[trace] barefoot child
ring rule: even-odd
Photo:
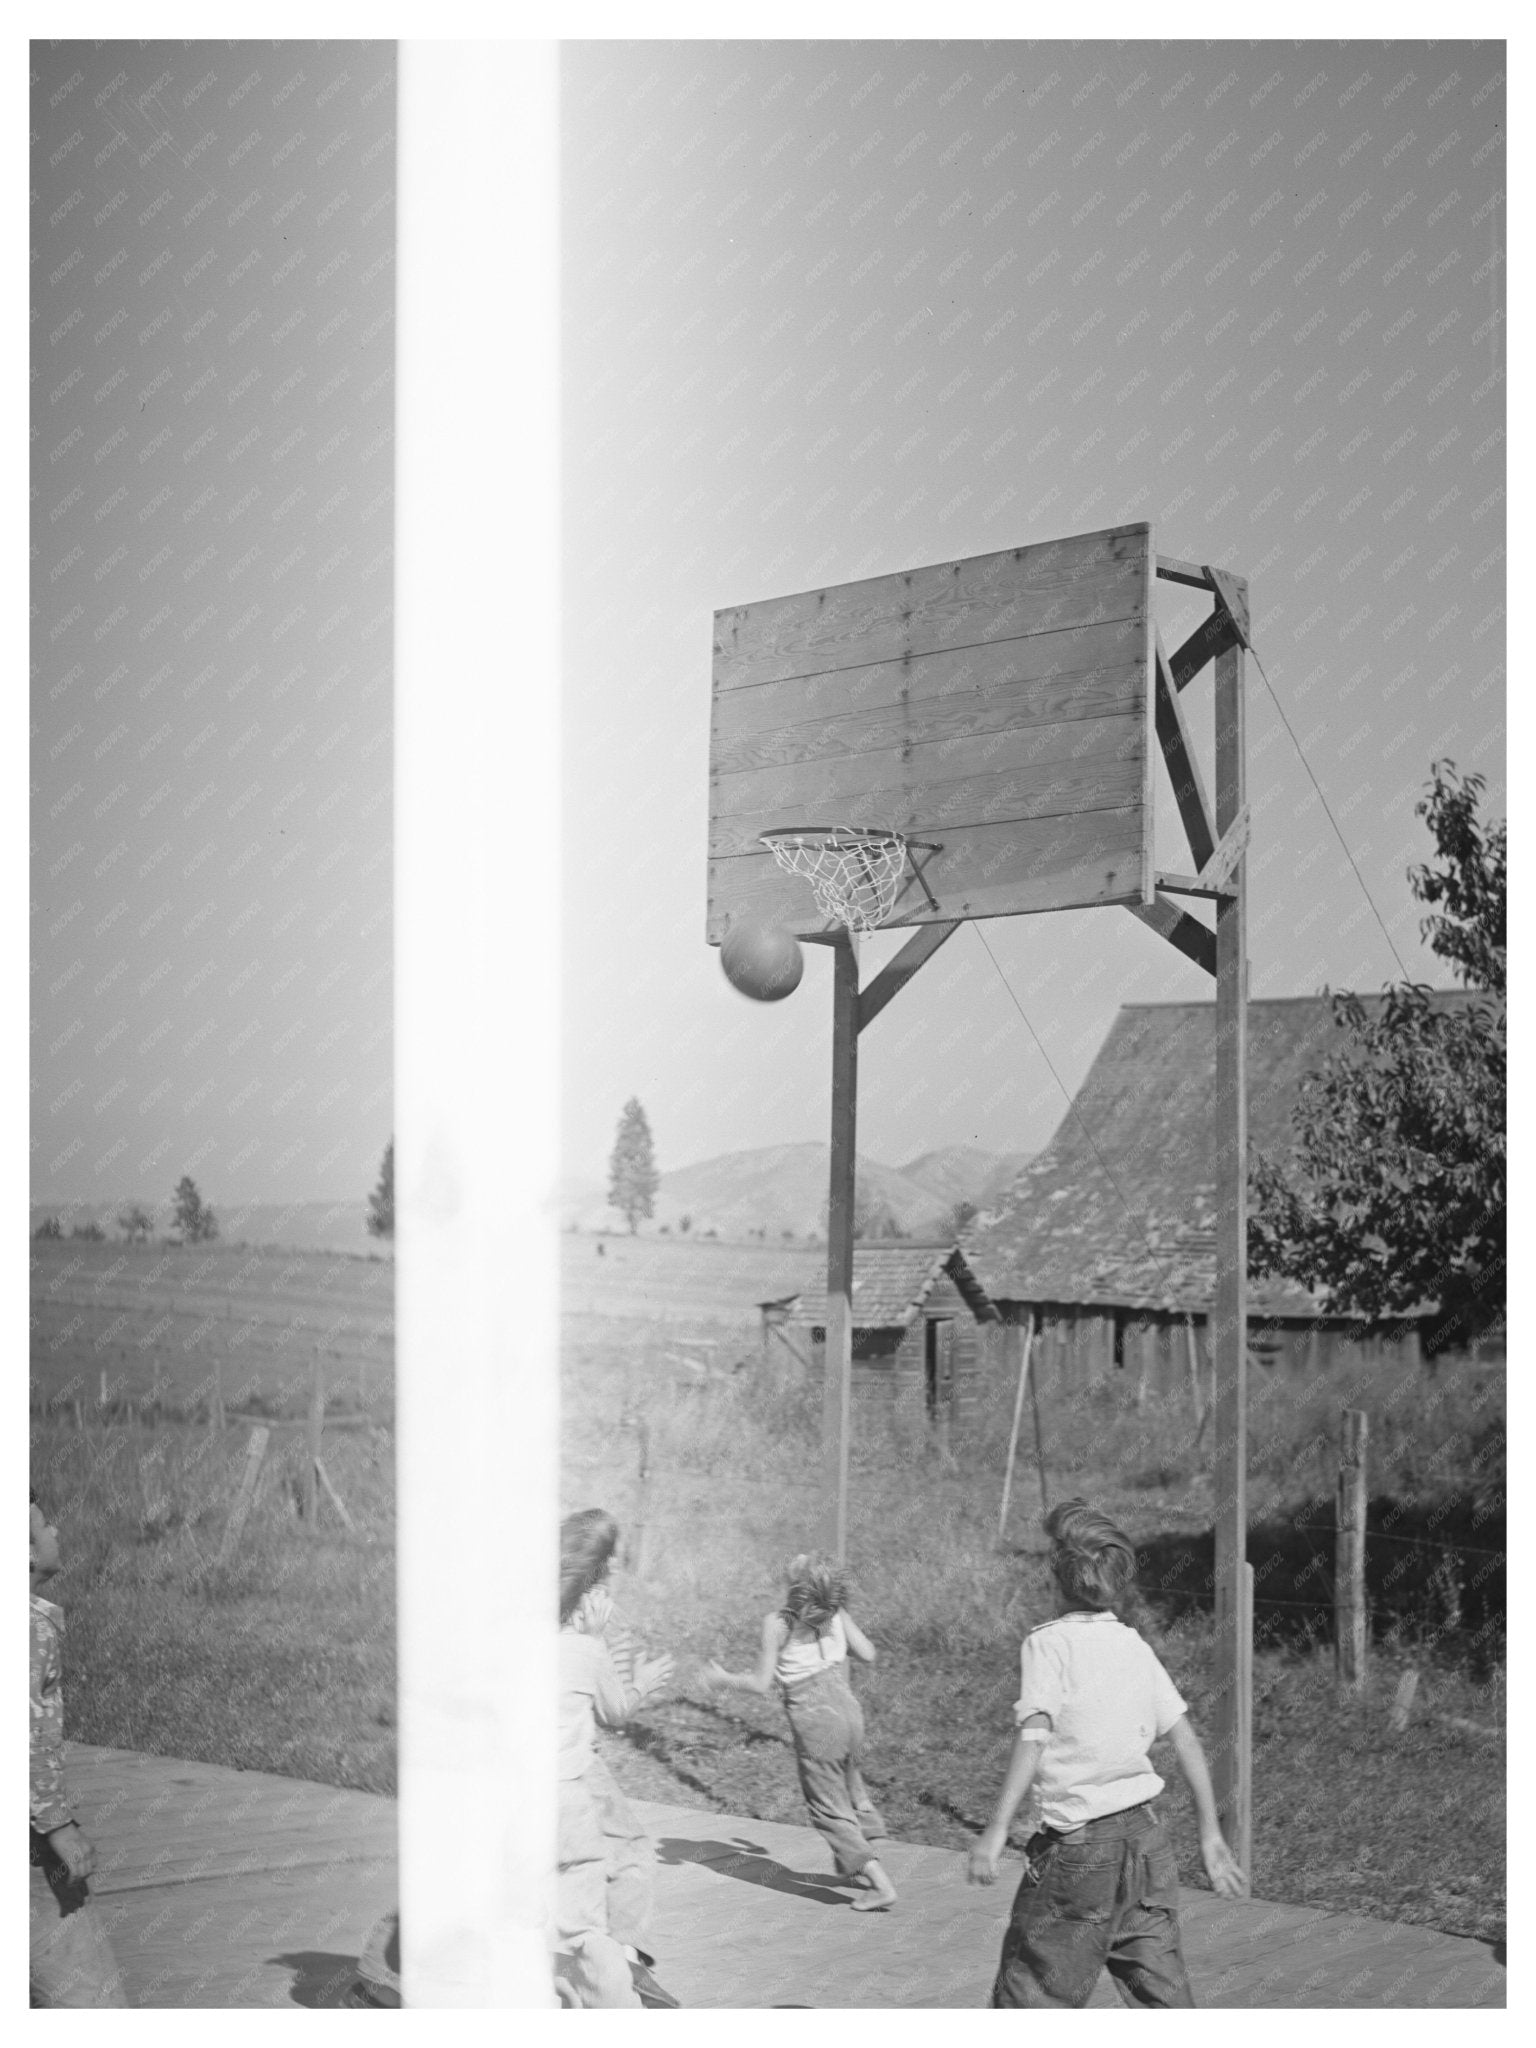
[[[562,1998],[582,2007],[632,2007],[676,2004],[649,1975],[650,1958],[639,1945],[649,1907],[653,1850],[594,1747],[594,1722],[619,1727],[639,1702],[665,1684],[673,1669],[670,1657],[633,1658],[628,1676],[620,1677],[602,1632],[612,1624],[612,1603],[603,1586],[619,1536],[616,1522],[601,1510],[566,1517],[561,1529],[560,1640],[560,1757],[557,1934],[563,1961],[556,1974]]]
[[[1031,1631],[1022,1644],[1016,1739],[994,1815],[970,1854],[969,1880],[990,1886],[1014,1815],[1032,1789],[1039,1809],[990,2001],[992,2007],[1077,2008],[1087,2005],[1102,1967],[1108,1966],[1122,2004],[1147,2007],[1194,2006],[1178,1937],[1176,1860],[1152,1805],[1164,1782],[1151,1768],[1147,1750],[1167,1735],[1196,1805],[1203,1861],[1212,1885],[1224,1897],[1246,1897],[1249,1883],[1221,1836],[1206,1761],[1179,1694],[1150,1647],[1112,1612],[1134,1577],[1136,1555],[1127,1537],[1104,1516],[1076,1499],[1054,1508],[1045,1520],[1057,1590],[1057,1618]]]
[[[829,1843],[838,1873],[859,1879],[869,1894],[851,1902],[856,1911],[882,1910],[896,1901],[896,1890],[870,1844],[887,1837],[884,1825],[872,1804],[859,1767],[864,1735],[863,1714],[847,1680],[848,1656],[872,1665],[877,1653],[846,1610],[846,1586],[840,1573],[825,1562],[803,1555],[792,1561],[784,1604],[764,1619],[758,1664],[751,1673],[729,1673],[716,1661],[704,1667],[708,1684],[767,1694],[776,1681],[781,1689],[793,1739],[800,1781],[812,1823]]]

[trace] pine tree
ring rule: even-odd
[[[623,1108],[610,1161],[608,1201],[625,1216],[631,1235],[636,1232],[639,1219],[653,1216],[654,1199],[659,1183],[650,1128],[639,1098],[631,1098]]]
[[[370,1194],[368,1204],[367,1227],[369,1234],[378,1237],[392,1239],[394,1235],[393,1140],[391,1138],[383,1156],[378,1184]]]

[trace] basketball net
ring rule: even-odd
[[[879,829],[812,827],[766,833],[760,836],[782,870],[807,880],[821,914],[842,923],[852,932],[871,932],[884,922],[894,908],[906,862],[907,842],[901,833]]]

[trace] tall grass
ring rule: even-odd
[[[1473,1644],[1465,1607],[1455,1625],[1437,1575],[1448,1551],[1467,1580],[1491,1566],[1458,1546],[1503,1546],[1504,1362],[1447,1359],[1417,1374],[1365,1365],[1349,1379],[1249,1370],[1251,1556],[1279,1561],[1260,1584],[1261,1609],[1255,1660],[1256,1892],[1264,1897],[1392,1916],[1492,1938],[1500,1930],[1503,1684],[1498,1633]],[[781,1712],[772,1700],[712,1697],[698,1681],[698,1661],[716,1655],[738,1668],[754,1655],[761,1617],[781,1596],[786,1561],[824,1535],[821,1388],[747,1322],[700,1315],[568,1317],[564,1348],[563,1505],[605,1505],[619,1517],[631,1546],[615,1597],[642,1634],[679,1657],[674,1696],[642,1712],[623,1768],[639,1795],[715,1803],[727,1813],[795,1818],[800,1810]],[[1025,1404],[1008,1527],[999,1539],[998,1514],[1017,1381],[991,1357],[975,1422],[944,1452],[927,1429],[861,1413],[853,1439],[849,1532],[853,1605],[881,1653],[860,1683],[870,1724],[870,1777],[893,1831],[909,1838],[962,1847],[990,1810],[1007,1752],[1020,1636],[1052,1612],[1030,1406]],[[1138,1403],[1131,1374],[1090,1389],[1039,1388],[1048,1497],[1083,1493],[1125,1525],[1144,1559],[1143,1598],[1130,1615],[1154,1643],[1207,1735],[1214,1668],[1209,1576],[1211,1422],[1198,1437],[1188,1387]],[[1371,1592],[1381,1603],[1364,1693],[1341,1704],[1333,1681],[1329,1577],[1298,1578],[1319,1552],[1328,1562],[1341,1407],[1364,1407],[1370,1419],[1371,1522],[1420,1563],[1385,1586],[1397,1550],[1382,1545]],[[1400,1736],[1388,1728],[1393,1686],[1410,1664],[1419,1671],[1421,1716]],[[1167,1802],[1185,1881],[1201,1883],[1196,1835],[1181,1792]],[[1502,1561],[1478,1592],[1502,1615]]]
[[[1505,1360],[1452,1357],[1414,1372],[1385,1361],[1369,1361],[1350,1375],[1296,1372],[1250,1363],[1248,1375],[1249,1484],[1255,1514],[1295,1494],[1331,1493],[1336,1475],[1341,1409],[1364,1409],[1370,1420],[1371,1489],[1407,1498],[1459,1489],[1485,1496],[1504,1485]],[[1201,1433],[1188,1386],[1138,1402],[1133,1375],[1118,1372],[1089,1389],[1049,1381],[1037,1389],[1047,1470],[1065,1479],[1100,1475],[1128,1490],[1183,1487],[1208,1472],[1212,1424]],[[984,1375],[981,1413],[965,1454],[976,1469],[1001,1469],[1011,1424],[1015,1382],[997,1365],[994,1342],[992,1368]],[[1034,1449],[1027,1403],[1018,1453],[1027,1461]],[[1209,1400],[1209,1376],[1202,1374],[1201,1405]]]
[[[32,1480],[59,1531],[64,1567],[47,1591],[65,1608],[67,1725],[70,1738],[379,1791],[394,1790],[394,1467],[392,1435],[372,1428],[331,1429],[323,1440],[326,1467],[356,1526],[348,1533],[324,1500],[313,1526],[297,1518],[305,1451],[302,1430],[275,1428],[249,1518],[227,1566],[218,1564],[219,1551],[245,1460],[248,1431],[240,1426],[220,1436],[193,1424],[72,1426],[48,1418],[33,1424]]]

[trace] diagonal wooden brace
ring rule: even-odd
[[[1129,904],[1125,906],[1132,915],[1165,938],[1187,957],[1214,977],[1217,971],[1215,934],[1206,926],[1159,895],[1151,904]]]
[[[938,949],[958,928],[961,920],[929,923],[918,927],[902,948],[858,995],[856,1029],[860,1033]]]
[[[1214,898],[1233,894],[1233,877],[1237,863],[1246,851],[1250,832],[1250,812],[1245,804],[1199,875],[1158,871],[1155,877],[1156,887],[1173,893]]]
[[[1217,837],[1189,731],[1159,633],[1155,643],[1156,659],[1155,717],[1157,734],[1172,782],[1173,790],[1197,870],[1204,870],[1215,850]]]
[[[1187,638],[1170,658],[1169,667],[1176,690],[1182,691],[1201,671],[1207,663],[1230,648],[1241,644],[1239,628],[1219,602],[1217,607]]]

